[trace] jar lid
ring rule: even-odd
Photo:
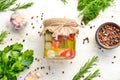
[[[77,27],[78,27],[78,25],[76,21],[72,19],[66,18],[49,18],[51,19],[47,19],[43,21],[44,28],[43,32],[47,32],[45,31],[48,30],[53,33],[52,36],[55,37],[59,35],[66,35],[66,36],[73,33],[77,34],[79,31]]]

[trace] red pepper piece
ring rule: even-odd
[[[58,40],[52,39],[52,45],[54,48],[58,48],[60,43]]]
[[[67,59],[70,59],[74,58],[75,54],[75,50],[69,49],[67,49],[65,50],[60,53],[60,57],[61,56]]]
[[[68,39],[73,41],[75,38],[75,34],[70,34],[68,37]]]

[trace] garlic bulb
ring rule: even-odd
[[[27,25],[27,21],[25,19],[23,15],[18,12],[14,12],[11,16],[10,21],[14,28],[16,29],[20,29],[26,26]]]

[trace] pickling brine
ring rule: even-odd
[[[47,58],[63,58],[70,59],[74,57],[75,55],[75,34],[70,34],[69,36],[59,35],[57,38],[53,37],[52,38],[52,33],[48,31],[46,32],[44,38],[45,36],[44,41],[44,47],[45,45],[44,50],[44,57]]]
[[[65,21],[63,19],[65,18],[62,19],[59,19],[59,21],[58,21],[59,23],[57,23],[57,21],[56,22],[54,22],[54,19],[47,20],[47,22],[46,21],[44,22],[44,26],[46,26],[45,24],[47,24],[47,29],[45,30],[45,32],[44,32],[44,57],[48,59],[71,59],[75,57],[76,52],[75,52],[75,43],[76,43],[76,37],[75,36],[76,36],[76,33],[78,33],[78,29],[73,28],[74,31],[70,31],[70,29],[67,29],[72,27],[68,27],[69,25],[68,24],[72,25],[74,28],[75,24],[73,25],[73,24],[70,24],[72,22],[68,23],[68,20],[67,23],[65,23]],[[61,25],[60,23],[65,23],[64,25],[63,24],[61,28],[65,28],[65,29],[69,30],[68,32],[65,32],[63,31],[63,32],[61,32],[62,29],[60,29],[59,31],[56,30],[59,29]],[[48,28],[48,24],[47,23],[49,23],[49,28]],[[67,24],[66,26],[65,24]],[[67,27],[66,29],[65,27]],[[56,19],[56,20],[58,20]],[[51,26],[53,26],[51,27]],[[66,19],[65,19],[66,20]],[[63,20],[63,21],[62,21]],[[50,21],[50,22],[49,22]],[[52,25],[51,25],[52,24]],[[70,31],[70,32],[69,32]]]

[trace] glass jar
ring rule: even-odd
[[[47,26],[47,28],[45,29],[45,31],[44,31],[44,57],[48,59],[71,59],[75,57],[75,54],[77,54],[75,53],[75,47],[76,45],[75,44],[76,43],[76,37],[75,36],[76,36],[76,33],[78,33],[78,29],[73,29],[73,30],[71,30],[71,32],[68,31],[68,32],[61,31],[61,30],[63,30],[63,28],[65,28],[64,30],[67,29],[66,31],[72,29],[71,27],[77,26],[77,23],[76,24],[74,24],[74,26],[68,27],[69,25],[68,24],[72,25],[72,24],[70,24],[71,22],[70,23],[67,22],[67,23],[65,23],[66,22],[66,18],[60,18],[58,19],[58,18],[57,19],[55,18],[55,19],[48,19],[48,20],[45,20],[45,22],[44,22],[44,27],[45,27],[45,23],[48,24],[46,23],[48,21],[49,22],[50,21],[51,23],[49,23],[50,24],[50,26]],[[65,23],[64,25],[62,25],[62,28],[60,23]],[[59,23],[57,23],[57,20],[59,20]],[[53,21],[56,19],[56,22]],[[51,27],[52,27],[52,30],[51,30]],[[69,19],[67,19],[69,21]],[[61,29],[59,29],[61,27]],[[66,29],[65,27],[67,27]],[[57,31],[57,29],[59,30]],[[59,32],[60,30],[61,32]],[[70,28],[70,29],[67,28]],[[73,20],[72,21],[73,22]],[[53,24],[51,25],[51,24]],[[67,24],[65,25],[65,24]],[[58,27],[56,28],[56,27]],[[65,21],[64,21],[65,20]],[[75,23],[75,22],[74,22]]]

